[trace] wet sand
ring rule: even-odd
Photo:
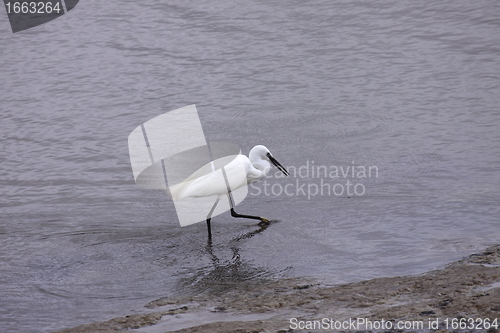
[[[500,322],[500,246],[495,246],[449,265],[445,268],[420,275],[377,279],[335,286],[328,286],[305,280],[287,279],[256,284],[253,280],[242,284],[237,288],[221,292],[204,292],[191,296],[161,298],[146,304],[143,313],[56,331],[60,333],[107,332],[127,331],[148,333],[161,332],[178,332],[187,333],[210,332],[309,332],[314,331],[327,332],[348,331],[353,329],[335,329],[331,320],[346,323],[361,318],[372,322],[371,331],[375,331],[377,323],[390,321],[393,326],[391,330],[381,329],[386,332],[421,332],[426,331],[453,332],[452,323],[458,324],[460,319],[472,327],[462,331],[473,332],[500,332],[500,330],[480,323],[482,319],[496,320]],[[415,327],[399,330],[394,326],[398,323],[416,322]],[[357,331],[367,331],[366,327],[355,326]],[[324,317],[330,326],[312,326],[323,324]],[[437,319],[438,326],[429,327],[429,322],[436,323]],[[422,322],[423,328],[417,325]]]

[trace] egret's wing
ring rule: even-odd
[[[214,164],[215,163],[211,162],[206,164],[200,168],[188,177],[181,182],[177,184],[170,186],[166,191],[168,195],[177,200],[183,199],[181,197],[181,193],[192,184],[195,179],[206,176],[210,175],[214,170]]]
[[[184,182],[194,180],[194,179],[202,177],[211,173],[215,170],[213,162],[210,162],[200,168],[183,181]]]
[[[187,197],[202,197],[228,193],[227,185],[222,171],[220,168],[212,172],[212,164],[209,163],[198,170],[185,180],[179,184],[170,187],[171,196],[176,200],[180,200]],[[224,168],[231,191],[247,184],[247,164],[247,158],[242,155],[238,155],[229,163],[225,164]],[[224,161],[215,160],[214,165],[216,166]],[[227,157],[225,161],[227,162]]]
[[[178,199],[182,199],[186,197],[205,197],[218,194],[223,194],[228,192],[222,171],[219,169],[207,175],[190,180],[191,181],[183,182],[178,191],[174,192]]]

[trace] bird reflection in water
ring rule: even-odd
[[[236,237],[229,242],[229,247],[232,253],[232,260],[221,260],[214,252],[214,246],[209,238],[205,249],[211,261],[211,265],[206,267],[201,268],[193,275],[187,278],[183,278],[179,280],[179,285],[184,289],[188,289],[190,293],[195,293],[208,292],[217,294],[241,287],[244,283],[259,284],[268,281],[276,272],[271,271],[267,268],[254,266],[242,259],[240,253],[241,241],[249,239],[256,235],[261,233],[278,220],[274,220],[267,223],[258,223],[258,229],[243,234]]]

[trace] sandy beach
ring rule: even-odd
[[[186,333],[209,332],[329,332],[362,331],[417,332],[437,331],[442,332],[464,331],[471,332],[500,332],[497,326],[500,315],[500,246],[495,246],[448,265],[443,269],[433,271],[417,276],[382,278],[335,286],[322,285],[312,281],[289,279],[259,283],[249,281],[227,291],[205,292],[191,296],[160,298],[145,305],[144,312],[101,322],[93,323],[57,331],[58,333],[103,332],[127,331],[148,333],[157,332],[179,332]]]

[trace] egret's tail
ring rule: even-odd
[[[187,190],[193,181],[191,180],[187,180],[173,186],[169,186],[166,190],[167,195],[169,196],[175,201],[181,200],[191,195],[186,194]]]
[[[183,183],[181,183],[171,186],[169,186],[165,191],[167,195],[175,201],[181,200],[182,198],[180,194],[181,192]]]

